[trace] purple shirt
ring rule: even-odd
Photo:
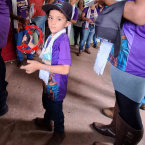
[[[128,21],[124,24],[123,29],[128,41],[129,53],[127,60],[127,63],[125,71],[134,75],[140,76],[141,77],[145,77],[145,25],[140,26],[140,25],[133,24],[133,23]],[[135,1],[133,0],[127,0],[130,1]]]
[[[75,10],[74,15],[72,19],[75,20],[79,19],[78,18],[78,10],[75,6]]]
[[[9,11],[12,12],[12,0],[6,0],[6,2],[9,8]]]
[[[0,3],[0,49],[6,45],[7,43],[7,39],[9,31],[10,26],[9,15],[9,11],[8,6],[7,6],[5,1],[7,0],[1,0]]]
[[[129,53],[127,60],[127,65],[125,71],[134,75],[140,76],[141,77],[145,77],[145,25],[139,26],[141,25],[136,25],[130,22],[126,22],[123,27],[123,29],[128,41]]]
[[[94,10],[91,9],[90,19],[94,22]],[[82,12],[86,13],[85,14],[85,17],[87,17],[87,14],[89,7],[85,7],[87,8],[84,8]],[[97,13],[99,13],[99,10],[96,8]]]
[[[67,34],[65,33],[63,33],[56,39],[53,45],[52,52],[52,65],[72,65],[71,59],[70,48],[70,42]],[[67,91],[67,87],[68,75],[64,75],[53,73],[54,74],[50,74],[48,86],[47,84],[47,91],[49,96],[52,100],[59,101],[63,100],[65,98]]]
[[[136,76],[143,77],[145,78],[145,25],[139,26],[141,25],[137,25],[129,21],[126,21],[123,26],[123,30],[127,39],[128,40],[122,40],[122,45],[121,49],[119,53],[119,56],[115,60],[115,62],[113,58],[110,59],[113,65],[114,63],[116,67],[121,70]],[[133,0],[129,0],[127,1],[131,1]],[[113,53],[113,48],[112,51]]]
[[[27,4],[25,0],[17,0],[17,15],[23,17],[21,18],[26,18],[28,14],[28,1]]]

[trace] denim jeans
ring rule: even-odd
[[[85,29],[85,22],[82,26],[82,38],[80,42],[80,46],[79,50],[83,50],[83,47],[86,41],[86,45],[85,47],[87,50],[90,46],[91,41],[93,36],[95,32],[95,28],[94,25],[89,24],[89,25],[88,29]]]
[[[97,45],[97,39],[95,34],[94,32],[93,39],[93,44],[96,45]]]
[[[42,30],[43,34],[44,34],[45,23],[46,19],[46,15],[42,16],[37,16],[33,19],[31,20],[35,22],[38,27]]]
[[[22,42],[23,37],[27,32],[27,30],[24,30],[18,33],[15,33],[15,37],[16,45],[19,46],[23,43]],[[19,61],[23,61],[24,60],[23,53],[20,53],[22,52],[17,49],[18,59]],[[27,58],[30,59],[34,58],[33,57],[33,55],[31,54],[27,54]],[[27,47],[26,50],[31,48],[29,47]]]
[[[44,93],[43,91],[42,98],[43,106],[45,110],[44,118],[46,121],[50,121],[53,120],[54,122],[54,132],[60,133],[64,133],[64,121],[63,106],[63,101],[54,101],[49,98],[48,97],[47,93]]]

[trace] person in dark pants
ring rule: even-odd
[[[80,48],[78,47],[78,43],[77,43],[79,35],[80,35],[80,39],[81,41],[82,33],[82,25],[83,21],[81,19],[81,15],[84,8],[84,1],[83,0],[79,0],[78,5],[77,3],[78,9],[78,19],[76,24],[73,24],[74,32],[74,45],[76,48]]]
[[[9,31],[10,26],[9,15],[9,11],[8,7],[6,3],[6,0],[1,0],[0,3],[0,29],[1,27],[0,32],[0,116],[1,116],[7,113],[8,111],[8,107],[6,103],[8,93],[6,89],[6,88],[8,84],[9,83],[5,81],[6,73],[6,69],[5,64],[1,55],[2,48],[7,44],[7,39]]]

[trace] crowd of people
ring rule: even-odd
[[[43,130],[52,131],[54,126],[54,133],[46,145],[60,145],[65,137],[64,120],[63,105],[63,101],[66,96],[67,90],[67,83],[69,71],[72,64],[70,50],[70,42],[69,37],[71,29],[71,24],[73,24],[74,34],[74,46],[79,49],[77,55],[79,56],[83,53],[83,48],[85,45],[85,52],[89,54],[91,53],[89,49],[92,38],[94,43],[94,48],[97,47],[96,37],[98,33],[95,28],[95,23],[99,22],[103,33],[104,28],[102,24],[106,16],[113,17],[107,21],[115,25],[117,24],[113,16],[118,14],[113,14],[113,11],[119,7],[122,8],[122,15],[125,19],[122,24],[118,18],[119,24],[118,28],[122,27],[117,31],[115,31],[115,38],[117,37],[118,31],[121,33],[121,48],[119,49],[119,53],[116,54],[116,45],[113,45],[111,52],[110,52],[108,60],[111,64],[111,76],[115,92],[116,99],[115,106],[113,109],[112,122],[108,126],[97,122],[93,122],[92,127],[98,132],[104,135],[116,138],[115,139],[115,145],[135,145],[139,143],[143,136],[144,130],[140,114],[139,109],[144,104],[145,86],[145,56],[144,58],[145,50],[144,48],[145,44],[145,1],[141,0],[130,0],[122,2],[118,2],[115,0],[96,0],[92,6],[85,7],[83,0],[71,0],[68,2],[64,0],[9,0],[1,0],[0,3],[0,82],[0,117],[8,112],[8,106],[6,102],[8,94],[6,87],[7,87],[8,83],[5,79],[6,73],[6,69],[5,64],[1,55],[2,48],[6,45],[10,25],[9,16],[11,19],[11,24],[13,28],[16,45],[17,46],[21,45],[21,43],[27,40],[26,31],[24,27],[32,21],[41,28],[42,32],[45,33],[45,21],[48,20],[48,27],[50,34],[44,43],[43,47],[38,49],[36,52],[42,60],[42,62],[34,61],[32,53],[27,54],[27,65],[23,65],[24,58],[22,52],[17,49],[18,61],[17,67],[26,71],[29,74],[39,70],[39,77],[43,83],[43,91],[42,96],[43,108],[45,109],[44,118],[35,118],[35,125],[40,127]],[[29,7],[34,4],[36,11],[34,16],[30,21],[29,12]],[[32,48],[35,46],[33,36],[30,36],[30,40],[26,49]],[[103,39],[111,40],[114,33],[110,31],[109,37],[106,33]],[[103,143],[94,142],[93,145],[103,145]],[[118,39],[115,39],[114,44],[119,43]],[[99,17],[103,17],[104,19],[96,19]],[[109,25],[108,30],[113,29]],[[78,41],[79,34],[80,35],[79,44]],[[77,2],[78,7],[75,6]]]

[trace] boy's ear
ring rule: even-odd
[[[65,27],[67,27],[72,23],[69,21],[67,21],[65,25]]]

